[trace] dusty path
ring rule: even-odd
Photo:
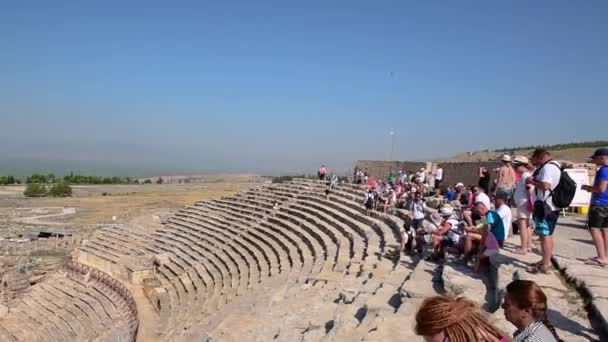
[[[72,207],[63,207],[61,213],[50,214],[46,214],[24,217],[12,218],[12,221],[26,224],[37,225],[51,225],[55,226],[62,225],[66,225],[63,222],[45,221],[45,219],[54,218],[72,215],[76,214],[77,212],[76,208]],[[58,208],[15,208],[18,210],[29,210],[52,209],[60,209]]]

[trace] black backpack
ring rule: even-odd
[[[567,172],[556,163],[552,161],[547,162],[559,168],[561,173],[559,182],[555,189],[551,191],[550,195],[555,206],[559,208],[565,208],[569,207],[572,202],[574,198],[577,187],[577,185]]]

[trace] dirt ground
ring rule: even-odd
[[[448,158],[443,158],[436,161],[441,162],[473,162],[493,160],[498,160],[505,152],[473,152],[471,153],[465,153]],[[592,154],[595,148],[575,148],[571,149],[568,149],[553,151],[554,159],[570,161],[574,163],[584,163],[588,161],[588,157]],[[532,152],[532,150],[524,150],[515,152],[518,154],[529,156]]]
[[[252,175],[230,175],[226,176],[208,176],[201,183],[179,184],[114,185],[73,185],[73,196],[64,198],[28,198],[22,195],[25,186],[8,186],[0,187],[0,232],[4,226],[11,224],[26,223],[37,225],[42,225],[55,223],[68,225],[77,229],[79,225],[92,225],[110,223],[115,215],[118,222],[124,222],[146,213],[161,210],[173,211],[200,200],[215,199],[231,195],[241,190],[261,185],[266,179]]]

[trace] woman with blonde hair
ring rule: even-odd
[[[509,341],[504,336],[504,334],[490,323],[475,303],[465,298],[455,298],[443,296],[435,296],[424,300],[416,315],[416,324],[415,333],[424,337],[425,341],[434,342],[498,342]]]
[[[514,334],[514,342],[535,342],[539,341],[548,342],[552,342],[561,341],[555,329],[548,319],[547,313],[548,309],[547,304],[547,298],[539,286],[534,281],[520,280],[515,280],[506,287],[506,294],[503,306],[505,318],[515,326],[517,330]]]

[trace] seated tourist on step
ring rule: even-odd
[[[456,192],[454,188],[455,187],[449,186],[446,190],[445,197],[447,202],[451,202],[455,200],[456,198]]]
[[[469,197],[470,199],[472,196],[472,200],[469,206],[470,210],[463,210],[463,218],[467,223],[469,227],[473,226],[475,221],[481,218],[474,212],[473,207],[476,203],[483,203],[488,209],[491,208],[491,201],[488,195],[478,186],[472,186]]]
[[[412,225],[412,220],[409,216],[405,216],[404,223],[400,230],[400,252],[402,252],[410,254],[414,254],[417,248],[416,236],[416,232]]]
[[[402,185],[406,183],[407,181],[407,174],[405,173],[401,170],[400,172],[399,170],[399,175],[397,180],[398,182],[398,184]]]
[[[436,296],[425,299],[422,303],[416,315],[416,323],[415,330],[416,334],[423,337],[425,341],[436,342],[499,342],[508,341],[505,334],[491,324],[488,320],[486,316],[474,302],[463,297],[459,298],[455,298],[444,296]]]
[[[590,157],[592,162],[598,166],[600,170],[597,170],[593,186],[583,185],[582,189],[592,193],[590,206],[587,223],[589,229],[596,247],[598,257],[590,259],[586,261],[587,264],[604,266],[608,264],[608,148],[601,148],[596,150],[594,154]]]
[[[512,210],[508,204],[510,197],[506,192],[501,189],[497,191],[494,197],[494,202],[495,210],[499,215],[503,222],[504,234],[504,241],[509,236],[512,225]]]
[[[438,212],[441,218],[441,221],[438,225],[439,228],[432,233],[431,234],[431,242],[433,250],[433,254],[429,258],[429,260],[435,261],[443,258],[445,255],[443,247],[445,246],[444,242],[445,238],[449,240],[448,234],[452,228],[458,229],[459,221],[455,218],[452,217],[453,213],[453,209],[450,204],[446,204],[439,208]],[[435,224],[439,223],[435,215]]]
[[[455,200],[460,202],[463,207],[468,207],[469,204],[468,191],[464,185],[464,184],[459,182],[454,186],[455,194]]]
[[[471,226],[464,228],[467,233],[465,240],[464,251],[464,260],[468,261],[474,251],[475,247],[477,247],[477,258],[476,269],[478,270],[481,260],[488,256],[484,253],[487,247],[488,234],[492,234],[496,241],[499,247],[502,247],[505,239],[505,230],[503,226],[503,220],[497,212],[489,209],[487,204],[482,201],[475,204],[474,211],[483,219],[477,222],[477,226]]]
[[[560,340],[555,329],[548,319],[547,297],[535,282],[526,280],[515,280],[506,286],[506,295],[502,306],[506,320],[513,324],[517,329],[514,335],[513,342],[534,342],[538,341],[547,342],[555,342]]]

